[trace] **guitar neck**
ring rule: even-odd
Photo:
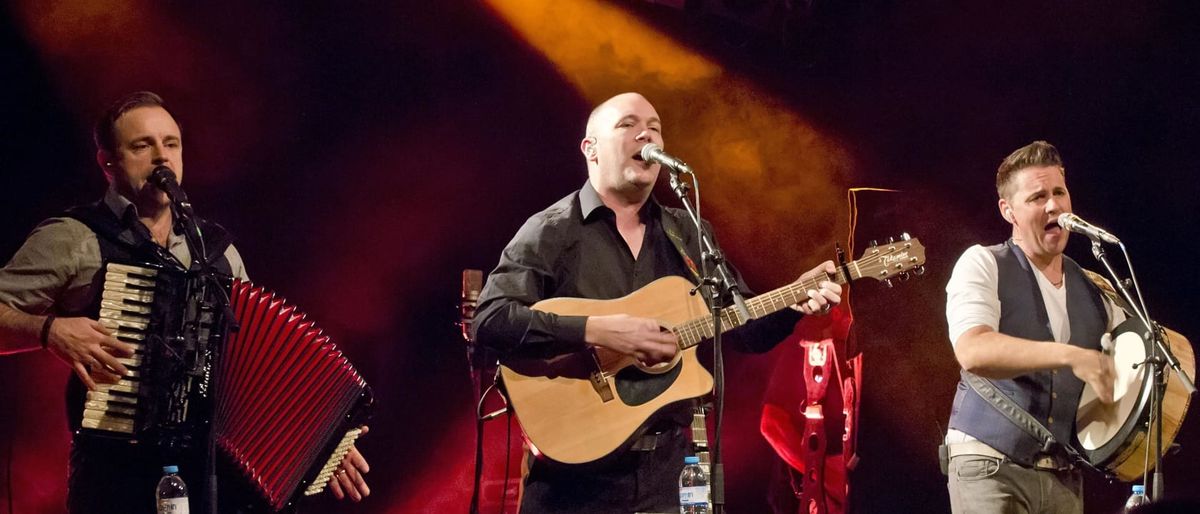
[[[820,288],[819,284],[825,280],[841,284],[863,277],[858,265],[858,261],[853,261],[843,268],[844,273],[813,277],[801,280],[747,300],[746,307],[753,319],[766,316],[807,299],[807,290]],[[673,330],[680,341],[680,349],[687,349],[713,337],[713,325],[711,316],[701,316],[677,325]],[[722,333],[744,325],[747,320],[742,319],[735,307],[727,307],[720,311]]]
[[[807,290],[818,290],[820,282],[827,281],[843,284],[862,278],[871,278],[891,284],[890,280],[896,276],[907,277],[908,270],[916,270],[917,275],[922,273],[925,260],[924,248],[917,239],[904,234],[900,241],[890,241],[882,246],[872,244],[859,259],[842,265],[835,274],[820,274],[814,277],[801,280],[745,301],[751,320],[763,317],[808,299]],[[680,341],[680,349],[690,348],[714,336],[712,316],[701,316],[677,325],[673,331]],[[722,333],[743,325],[750,320],[741,318],[735,307],[728,307],[720,310]]]

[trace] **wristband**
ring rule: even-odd
[[[46,349],[48,345],[48,339],[51,326],[54,321],[55,321],[56,317],[54,314],[48,314],[43,324],[41,331],[40,338],[41,344],[43,349]]]

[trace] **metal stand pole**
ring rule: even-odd
[[[1196,389],[1194,384],[1184,371],[1162,337],[1163,331],[1159,325],[1150,319],[1126,249],[1123,243],[1118,244],[1125,255],[1133,286],[1137,293],[1137,302],[1130,292],[1127,284],[1121,280],[1107,258],[1101,242],[1092,240],[1092,252],[1095,258],[1104,265],[1109,274],[1113,278],[1115,287],[1122,295],[1131,311],[1140,319],[1148,331],[1144,336],[1148,340],[1152,341],[1150,353],[1142,364],[1150,366],[1146,377],[1154,381],[1151,390],[1151,408],[1148,433],[1154,438],[1154,445],[1147,444],[1143,485],[1148,477],[1152,485],[1149,496],[1152,501],[1160,501],[1164,496],[1162,461],[1162,397],[1167,384],[1166,369],[1167,364],[1175,371],[1190,394],[1194,394]],[[1152,471],[1150,465],[1150,452],[1154,453],[1154,466]]]
[[[727,314],[739,316],[735,325],[740,325],[752,319],[737,283],[728,269],[722,254],[714,244],[699,215],[699,188],[695,175],[691,173],[691,187],[695,189],[696,203],[694,207],[688,194],[689,184],[680,180],[680,174],[672,168],[664,167],[670,171],[670,185],[688,213],[696,227],[701,247],[702,266],[701,283],[696,287],[706,289],[708,301],[713,320],[714,382],[714,434],[711,445],[710,488],[714,514],[721,514],[724,510],[724,471],[721,450],[724,397],[724,367],[721,347],[722,339],[724,306],[722,299],[727,293],[733,299],[734,311]]]

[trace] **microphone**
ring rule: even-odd
[[[176,179],[173,171],[167,166],[159,165],[153,170],[151,175],[148,180],[150,183],[166,193],[167,197],[180,212],[178,214],[188,217],[194,217],[193,208],[186,194],[180,186]]]
[[[1057,224],[1065,230],[1082,234],[1088,237],[1094,241],[1101,241],[1113,244],[1120,244],[1120,240],[1115,236],[1108,232],[1085,221],[1078,216],[1072,213],[1061,213],[1057,220]]]
[[[658,163],[677,173],[691,174],[692,170],[685,162],[667,153],[657,144],[651,143],[643,146],[639,154],[642,160],[647,162]]]
[[[148,180],[153,185],[167,193],[172,200],[177,200],[184,204],[189,204],[186,194],[180,187],[175,177],[174,173],[169,167],[160,165],[153,170]]]

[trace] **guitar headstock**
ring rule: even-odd
[[[910,236],[906,233],[902,233],[900,240],[889,239],[886,244],[878,244],[872,240],[870,247],[866,249],[858,260],[854,261],[852,269],[860,277],[868,277],[882,281],[891,288],[893,279],[907,280],[912,274],[919,275],[924,274],[925,250],[919,240]]]

